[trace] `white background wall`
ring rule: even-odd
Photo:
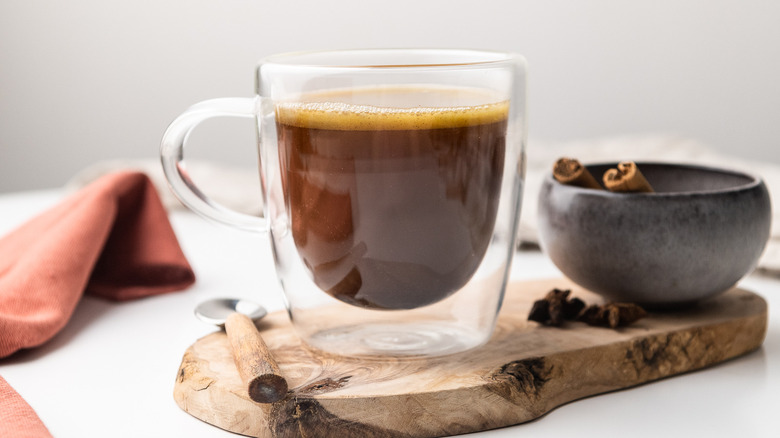
[[[771,0],[664,0],[642,1],[606,0],[394,0],[384,1],[354,0],[0,0],[0,192],[60,186],[82,168],[101,160],[155,158],[163,130],[178,113],[194,102],[211,97],[252,95],[255,61],[269,54],[297,50],[370,47],[467,47],[515,51],[526,55],[530,66],[529,138],[550,141],[584,139],[611,135],[669,133],[692,137],[718,150],[748,158],[780,162],[780,2]],[[250,121],[209,121],[197,134],[197,148],[213,143],[229,163],[254,162],[253,130]]]

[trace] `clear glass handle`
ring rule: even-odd
[[[183,151],[191,131],[200,123],[208,119],[216,117],[239,117],[256,118],[258,98],[252,98],[222,98],[203,101],[190,107],[173,121],[166,130],[161,143],[161,159],[164,172],[171,189],[183,204],[195,212],[206,218],[229,226],[248,231],[259,232],[266,232],[266,219],[238,212],[228,208],[210,199],[194,184],[187,171]]]

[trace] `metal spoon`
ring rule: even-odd
[[[247,300],[231,299],[212,299],[199,304],[195,309],[195,315],[201,320],[224,328],[230,342],[233,358],[243,382],[247,385],[249,397],[255,402],[264,403],[271,403],[281,400],[287,395],[288,385],[256,327],[254,322],[264,317],[267,313],[266,309],[259,305]]]

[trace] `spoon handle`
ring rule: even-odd
[[[245,315],[236,312],[230,315],[225,322],[225,328],[231,347],[233,357],[242,381],[247,384],[249,397],[254,401],[260,403],[271,403],[281,400],[287,395],[288,385],[272,355],[253,322]]]

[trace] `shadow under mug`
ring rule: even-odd
[[[290,319],[295,331],[308,346],[337,355],[362,357],[383,356],[410,357],[452,354],[484,344],[493,331],[508,279],[521,205],[524,167],[526,68],[524,59],[516,54],[468,50],[406,50],[395,49],[297,53],[271,56],[256,67],[256,97],[213,99],[193,105],[173,121],[162,138],[161,161],[171,189],[187,207],[206,218],[245,230],[267,233]],[[210,200],[187,175],[183,151],[191,130],[200,122],[219,115],[256,118],[264,214],[260,218],[235,212]]]

